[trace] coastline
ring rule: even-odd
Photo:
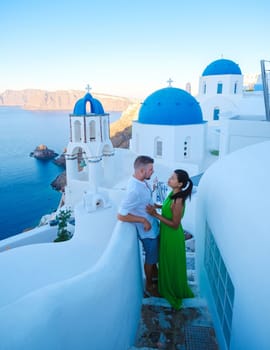
[[[61,155],[69,140],[69,114],[62,111],[28,111],[19,106],[6,106],[0,105],[0,129],[1,144],[3,148],[1,155],[0,189],[1,193],[0,204],[1,217],[0,218],[0,240],[16,235],[38,226],[44,215],[52,214],[56,211],[61,201],[61,192],[50,185],[64,170],[57,162],[59,157],[53,160],[46,161],[42,161],[29,156],[29,154],[39,143],[44,143]],[[111,124],[120,118],[123,113],[110,111]],[[31,132],[33,127],[36,132]]]

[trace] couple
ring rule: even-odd
[[[169,178],[168,183],[172,190],[161,207],[152,202],[152,191],[146,180],[149,180],[154,171],[153,165],[154,161],[151,157],[145,156],[138,156],[134,163],[134,173],[128,182],[127,193],[120,206],[118,214],[118,219],[125,222],[131,222],[136,224],[137,230],[145,252],[145,259],[144,268],[146,279],[145,291],[148,295],[166,298],[174,309],[180,309],[183,298],[194,297],[187,283],[185,244],[184,232],[181,223],[181,219],[184,213],[186,198],[191,196],[193,184],[188,175],[184,170],[175,170],[171,177]],[[161,216],[157,211],[156,208],[162,208]],[[158,276],[158,288],[154,283]]]

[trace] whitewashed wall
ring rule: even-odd
[[[210,76],[201,76],[199,82],[199,92],[196,97],[200,104],[203,114],[204,120],[207,120],[211,125],[215,126],[219,126],[220,122],[219,120],[215,121],[213,119],[213,112],[215,108],[220,109],[220,119],[224,118],[228,118],[238,113],[239,107],[238,109],[239,104],[243,97],[242,89],[243,87],[243,75],[212,75]],[[217,94],[217,83],[222,83],[223,88],[222,90],[222,94]],[[237,90],[235,95],[234,93],[234,84],[237,83]],[[204,84],[206,84],[206,92],[204,95]]]
[[[237,84],[238,88],[235,95],[242,95],[243,79],[243,75],[227,74],[223,75],[217,75],[201,76],[199,80],[199,90],[198,97],[202,97],[202,98],[206,96],[210,97],[211,96],[217,95],[217,84],[222,82],[223,86],[223,87],[222,91],[223,95],[233,95],[235,81]],[[206,94],[203,93],[203,87],[205,83],[206,85]]]
[[[58,243],[30,245],[10,250],[0,254],[0,277],[1,281],[0,298],[1,303],[0,310],[0,348],[5,350],[54,349],[88,349],[102,350],[107,349],[114,349],[125,350],[133,344],[140,316],[143,288],[142,283],[141,262],[136,231],[134,225],[127,223],[117,223],[112,234],[112,228],[116,221],[116,207],[97,210],[94,215],[85,212],[82,206],[78,206],[76,210],[76,230],[74,236],[70,241]]]
[[[251,350],[255,349],[266,350],[270,348],[269,326],[270,322],[270,281],[268,277],[269,273],[270,259],[269,249],[270,245],[270,220],[269,211],[270,183],[269,179],[270,171],[269,155],[270,151],[270,142],[264,142],[244,148],[228,155],[210,167],[203,176],[199,185],[196,218],[196,244],[198,273],[200,280],[200,289],[202,296],[206,297],[210,306],[215,323],[221,348],[226,349],[223,332],[219,322],[219,318],[215,305],[204,263],[206,224],[212,233],[235,289],[231,336],[231,350]]]
[[[239,119],[235,119],[227,120],[221,124],[220,145],[220,157],[239,149],[259,142],[264,142],[270,139],[270,123],[264,120],[251,120]]]
[[[138,154],[145,154],[155,158],[157,162],[173,169],[176,167],[189,168],[192,175],[197,174],[201,171],[201,167],[204,160],[206,149],[206,132],[207,124],[205,123],[199,124],[170,126],[168,125],[158,125],[142,124],[137,122],[133,122],[132,143],[132,150]],[[155,154],[155,141],[158,136],[162,142],[163,156],[158,158]],[[190,150],[190,156],[187,158],[184,157],[184,142],[188,136],[190,138],[190,142],[188,146]]]

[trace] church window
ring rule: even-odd
[[[154,152],[156,157],[162,157],[163,155],[163,143],[161,139],[160,138],[156,138],[155,141],[155,152]]]
[[[95,141],[96,139],[96,124],[94,120],[91,120],[89,125],[90,127],[90,141]]]
[[[210,286],[221,326],[228,349],[230,344],[232,322],[235,290],[230,276],[228,272],[224,261],[216,242],[213,234],[210,229],[208,225],[206,225],[205,247],[204,256],[204,262],[209,281]]]
[[[92,109],[90,101],[87,101],[85,106],[86,114],[90,114],[92,111]]]
[[[235,82],[234,85],[234,94],[238,93],[237,92],[237,82]]]
[[[220,82],[218,82],[217,87],[217,94],[222,94],[223,86],[224,85]]]
[[[191,141],[191,137],[189,136],[187,136],[184,141],[183,153],[184,159],[186,159],[190,158],[190,153]]]
[[[80,142],[81,140],[81,125],[80,121],[76,120],[74,123],[74,142]]]
[[[219,120],[219,116],[220,110],[219,108],[215,108],[213,112],[213,120]]]
[[[83,149],[80,146],[77,150],[77,160],[78,172],[82,172],[86,166],[86,162],[85,162]]]
[[[103,119],[103,140],[107,140],[109,138],[108,133],[108,124],[106,119]]]
[[[206,94],[206,83],[204,81],[203,86],[203,94]]]

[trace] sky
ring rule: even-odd
[[[85,90],[86,85],[90,84],[92,93],[102,93],[133,98],[144,99],[156,90],[166,87],[169,77],[173,80],[172,86],[185,89],[187,81],[191,83],[192,95],[196,94],[200,77],[208,64],[220,58],[230,59],[238,64],[244,75],[260,73],[260,60],[270,60],[270,51],[267,39],[270,32],[270,0],[251,1],[233,0],[220,1],[208,0],[191,0],[187,1],[175,0],[138,0],[134,1],[120,0],[79,0],[73,1],[53,0],[10,0],[1,2],[0,21],[0,94],[8,89],[17,90],[25,89],[66,90]]]

